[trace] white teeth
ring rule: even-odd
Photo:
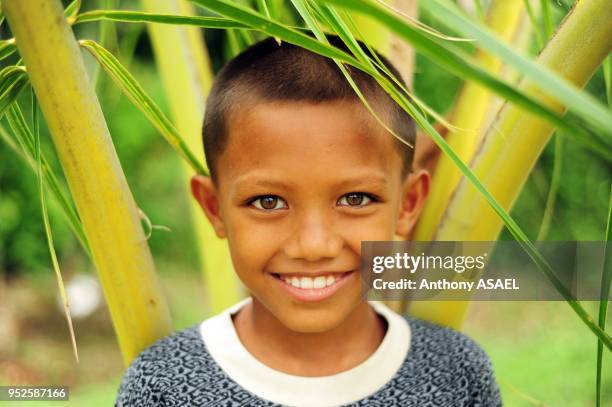
[[[305,289],[309,289],[313,288],[313,279],[308,277],[302,277],[300,280],[300,288]]]
[[[326,283],[326,278],[323,276],[318,276],[320,277],[316,277],[313,281],[313,287],[316,288],[321,288],[325,287]]]
[[[319,276],[314,278],[308,277],[297,277],[281,276],[281,279],[288,284],[293,286],[297,288],[308,289],[318,289],[333,285],[338,279],[333,275],[329,275],[327,276]]]

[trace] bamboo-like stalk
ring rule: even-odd
[[[153,261],[141,226],[137,208],[126,181],[111,140],[108,129],[96,96],[89,81],[80,52],[72,32],[64,17],[60,0],[3,0],[2,7],[14,35],[51,134],[91,248],[93,259],[104,290],[125,364],[156,339],[169,333],[171,329],[170,314],[155,272]]]
[[[457,129],[448,133],[446,140],[462,159],[467,162],[472,158],[477,144],[491,121],[492,113],[500,109],[501,101],[490,90],[474,82],[466,82],[459,95],[453,111],[451,121]],[[414,240],[432,240],[446,206],[461,177],[461,172],[448,156],[442,154],[435,169],[432,180],[430,193],[414,234]],[[517,32],[521,27],[525,14],[522,0],[493,0],[486,18],[487,26],[503,40],[510,42],[517,37]],[[429,302],[410,304],[410,313],[458,329],[463,321],[469,302],[441,301],[435,303],[434,309]],[[490,72],[500,74],[503,68],[500,60],[479,49],[475,57],[479,64]],[[417,144],[426,148],[435,148],[431,143],[426,142]]]
[[[157,62],[174,123],[191,151],[195,153],[198,160],[204,163],[204,154],[202,149],[201,132],[205,100],[212,83],[213,75],[200,29],[190,26],[172,26],[156,24],[148,24],[148,32],[150,33]],[[195,200],[189,197],[192,221],[200,254],[200,264],[212,313],[217,313],[239,300],[241,295],[239,283],[233,270],[227,242],[218,238],[212,227],[205,218]],[[141,0],[145,11],[170,14],[190,15],[194,14],[192,5],[188,2],[175,0]],[[185,193],[189,194],[189,179],[194,171],[185,162],[183,168]]]
[[[484,185],[507,211],[511,208],[535,163],[554,130],[552,126],[540,118],[510,104],[506,104],[491,125],[479,146],[471,166]],[[538,63],[548,67],[578,86],[584,85],[611,50],[612,26],[612,4],[607,0],[584,0],[578,2],[538,58]],[[468,181],[462,178],[443,215],[439,228],[433,237],[437,240],[468,240],[493,241],[497,239],[503,223]],[[523,91],[535,97],[557,112],[562,112],[566,109],[555,99],[542,93],[534,83],[524,81],[519,85]],[[412,312],[421,317],[434,320],[446,304],[434,302],[418,302]],[[456,303],[451,326],[460,326],[467,303]]]
[[[491,105],[495,98],[490,90],[474,82],[467,82],[461,91],[454,108],[451,121],[458,130],[449,132],[446,140],[463,161],[469,162],[473,155],[477,144],[488,124],[487,117],[490,117]],[[433,176],[429,196],[415,232],[415,240],[431,240],[438,226],[443,213],[449,200],[461,177],[461,172],[448,156],[442,155],[435,170],[440,176]],[[487,20],[488,27],[505,41],[510,42],[514,35],[524,13],[524,2],[520,0],[495,0],[491,5]],[[475,57],[481,66],[492,73],[499,73],[503,67],[500,60],[485,52],[479,51]]]

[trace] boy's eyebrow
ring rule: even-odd
[[[334,186],[339,189],[348,187],[352,185],[380,185],[386,187],[388,183],[388,180],[386,176],[377,174],[372,174],[370,170],[368,173],[361,176],[354,176],[350,178],[345,179]]]
[[[372,171],[365,171],[364,175],[356,176],[351,176],[350,178],[344,179],[336,184],[334,184],[334,188],[342,189],[354,185],[372,185],[386,187],[388,184],[388,177],[381,174],[373,174]],[[255,186],[275,188],[283,188],[289,190],[293,189],[291,185],[279,180],[263,179],[251,174],[250,174],[239,177],[234,183],[234,187],[240,187],[242,183],[251,186]]]
[[[246,184],[250,186],[256,186],[276,188],[280,188],[291,189],[291,186],[281,181],[278,181],[266,179],[257,179],[253,180],[251,179],[257,176],[247,175],[238,178],[235,182],[233,186],[238,187],[242,184]]]

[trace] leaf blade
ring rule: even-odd
[[[158,130],[166,140],[187,162],[198,174],[209,175],[203,164],[199,162],[194,154],[190,151],[188,146],[172,123],[140,85],[127,69],[109,52],[94,41],[90,40],[81,40],[78,44],[92,54],[114,81],[124,92],[134,104]]]
[[[35,150],[35,155],[37,167],[38,190],[40,199],[41,210],[46,238],[54,272],[56,277],[59,291],[63,303],[65,316],[68,324],[72,347],[76,362],[79,363],[78,351],[74,329],[70,312],[68,300],[54,244],[46,203],[44,189],[39,130],[38,119],[38,107],[32,90],[32,99],[33,119]],[[16,103],[12,105],[12,109],[20,110]]]
[[[219,29],[242,28],[246,28],[245,25],[225,18],[200,16],[188,16],[132,11],[106,10],[95,10],[79,14],[76,18],[74,24],[103,20],[107,20],[121,22],[144,23],[157,23],[175,25],[191,25],[203,28]]]
[[[604,265],[602,277],[599,306],[598,320],[598,324],[601,329],[605,331],[608,305],[608,300],[612,283],[612,250],[610,250],[610,243],[612,240],[612,185],[611,183],[608,215],[606,231],[604,251]],[[602,358],[603,354],[603,343],[600,339],[597,344],[596,382],[596,398],[597,406],[601,406],[601,393],[602,371],[603,362]]]

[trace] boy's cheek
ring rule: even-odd
[[[241,279],[248,276],[243,276],[247,270],[257,270],[261,271],[275,254],[277,244],[273,243],[274,235],[263,235],[246,231],[238,231],[234,230],[228,239],[232,259],[235,268]]]
[[[386,211],[386,212],[378,214],[378,216],[365,219],[348,220],[341,227],[342,232],[348,241],[355,241],[359,242],[364,241],[389,240],[393,239],[395,227],[397,220],[390,211]]]

